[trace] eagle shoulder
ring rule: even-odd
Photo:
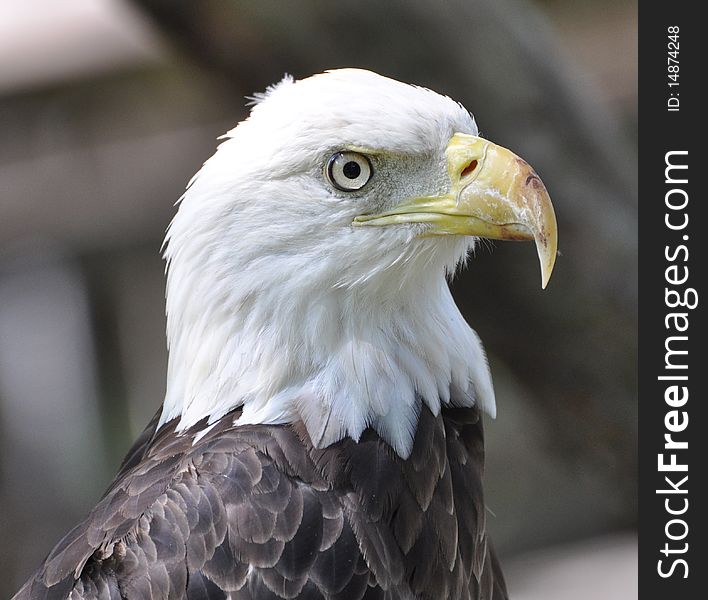
[[[363,598],[369,587],[370,573],[341,505],[335,501],[326,483],[317,473],[300,440],[287,426],[232,426],[233,419],[224,419],[196,441],[202,423],[181,435],[174,434],[174,424],[167,424],[158,431],[146,432],[130,452],[115,481],[88,517],[59,542],[40,569],[17,595],[16,600],[35,598],[224,598],[238,591],[237,598]]]
[[[172,422],[157,429],[156,418],[131,449],[117,477],[89,516],[61,540],[35,575],[18,594],[15,600],[113,598],[259,599],[310,598],[333,600],[435,598],[496,600],[506,598],[503,579],[487,539],[481,481],[483,466],[483,442],[479,413],[474,409],[445,409],[437,416],[422,408],[412,454],[403,460],[370,428],[357,443],[348,438],[324,449],[313,448],[303,424],[234,426],[235,413],[208,427],[205,421],[178,435]]]

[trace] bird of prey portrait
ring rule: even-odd
[[[342,68],[296,81],[288,77],[255,97],[249,117],[232,129],[187,187],[165,239],[168,370],[164,404],[130,450],[113,482],[93,510],[55,546],[15,599],[125,599],[500,600],[508,594],[485,524],[482,415],[496,415],[495,395],[483,346],[456,306],[447,281],[468,258],[480,239],[535,241],[545,288],[557,254],[556,220],[546,189],[531,167],[514,153],[479,136],[475,120],[461,104],[427,89],[402,83],[364,70]]]

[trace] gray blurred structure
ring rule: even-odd
[[[638,598],[638,564],[636,535],[615,534],[519,555],[506,561],[505,568],[510,594],[513,600],[629,600]]]
[[[521,0],[393,0],[387,3],[365,0],[356,3],[201,0],[64,0],[5,0],[0,11],[0,299],[0,596],[11,594],[53,544],[97,500],[127,448],[162,401],[165,372],[163,266],[158,254],[161,238],[187,180],[214,149],[217,136],[246,115],[243,97],[290,73],[298,77],[337,66],[363,66],[449,94],[473,110],[483,133],[527,157],[544,177],[558,212],[561,253],[550,289],[539,291],[533,253],[511,244],[482,250],[453,288],[459,303],[488,348],[497,390],[500,418],[488,424],[487,495],[491,526],[502,554],[517,557],[509,577],[521,600],[539,597],[543,585],[524,576],[527,551],[548,560],[549,578],[556,578],[554,553],[537,555],[536,548],[636,526],[636,147],[632,140],[636,119],[636,5],[632,2],[525,2]],[[577,546],[578,556],[611,556],[615,547],[632,570],[632,536],[612,539],[607,546]],[[561,565],[568,577],[581,572]],[[21,532],[29,540],[18,547]]]

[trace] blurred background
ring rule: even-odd
[[[553,198],[559,222],[561,255],[548,291],[540,292],[535,253],[526,245],[485,246],[453,286],[459,305],[486,344],[497,389],[498,419],[487,423],[487,499],[490,527],[503,560],[513,599],[636,598],[637,337],[636,233],[637,6],[632,0],[360,0],[356,2],[251,0],[0,0],[0,597],[13,593],[61,536],[95,504],[129,446],[162,402],[166,366],[163,269],[158,247],[187,180],[214,151],[217,136],[246,116],[244,97],[289,74],[299,77],[342,65],[364,67],[451,95],[474,113],[484,135],[526,157],[541,174]]]

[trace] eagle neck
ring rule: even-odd
[[[366,428],[371,427],[403,458],[410,454],[421,408],[425,406],[436,416],[443,405],[478,406],[494,416],[494,393],[482,343],[456,308],[442,268],[438,272],[408,264],[405,273],[418,272],[417,278],[376,277],[350,285],[340,285],[328,275],[337,269],[325,267],[304,274],[294,272],[274,256],[266,269],[257,261],[226,271],[207,257],[197,258],[173,247],[168,270],[167,299],[169,355],[167,389],[160,423],[178,418],[177,430],[184,430],[207,417],[211,424],[239,406],[243,408],[238,424],[278,424],[302,421],[316,447],[326,447],[346,437],[358,440]]]

